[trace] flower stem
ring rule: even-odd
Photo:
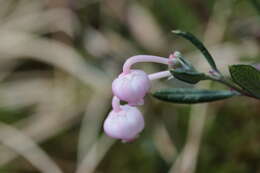
[[[124,64],[123,67],[123,73],[125,74],[129,73],[132,65],[136,63],[143,62],[150,62],[159,63],[167,65],[169,64],[169,59],[167,58],[157,56],[145,55],[135,55],[137,56],[133,56],[128,59],[127,60]]]
[[[121,104],[120,106],[120,101],[115,95],[112,100],[112,107],[115,112],[117,112],[121,111],[121,106],[120,108]]]
[[[171,76],[171,73],[167,70],[168,71],[163,71],[155,73],[148,75],[148,76],[150,80],[154,80],[167,77]]]

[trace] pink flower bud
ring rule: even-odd
[[[128,142],[131,141],[137,137],[139,133],[143,130],[144,126],[144,120],[142,115],[140,111],[135,107],[134,107],[127,105],[123,105],[125,106],[120,106],[120,110],[116,111],[117,110],[112,110],[109,114],[104,123],[104,130],[107,135],[113,138],[120,139],[124,142]]]
[[[129,105],[139,105],[143,104],[143,99],[146,94],[149,90],[151,86],[151,84],[147,74],[144,72],[140,70],[130,70],[130,72],[121,74],[114,80],[112,84],[112,88],[113,94],[119,98],[121,100],[125,101],[129,103]]]
[[[172,66],[178,63],[178,61],[175,55],[174,54],[170,54],[168,59],[168,63],[171,67]]]
[[[175,68],[173,69],[181,67],[181,63],[180,63],[178,58],[176,56],[176,52],[174,53],[169,55],[168,62],[168,64],[170,68]],[[178,53],[177,54],[178,56]]]

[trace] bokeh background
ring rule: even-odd
[[[0,0],[0,168],[0,173],[69,173],[73,172],[80,173],[165,173],[260,173],[260,101],[249,98],[239,97],[207,104],[188,105],[172,104],[159,101],[148,94],[144,106],[140,107],[146,120],[145,130],[135,142],[125,144],[107,137],[102,131],[102,123],[111,108],[111,82],[120,72],[124,61],[131,56],[141,54],[149,54],[167,57],[171,53],[176,50],[180,51],[193,62],[196,67],[202,71],[208,71],[208,66],[198,51],[188,42],[172,34],[170,30],[177,29],[191,32],[203,41],[212,54],[222,72],[228,75],[228,65],[239,63],[254,64],[260,62],[259,50],[260,42],[260,14],[254,0],[134,0]],[[152,92],[160,88],[175,87],[226,88],[219,84],[203,82],[195,86],[188,85],[179,81],[162,79],[153,83]],[[165,66],[146,63],[135,65],[148,73],[165,70]]]

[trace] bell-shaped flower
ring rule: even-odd
[[[142,105],[143,103],[143,99],[146,94],[150,89],[151,87],[151,83],[148,76],[144,71],[140,70],[131,70],[127,73],[123,73],[118,76],[113,82],[112,84],[112,88],[113,94],[119,98],[121,100],[128,102],[129,105]]]
[[[124,142],[128,142],[134,140],[143,129],[144,127],[144,119],[140,111],[135,107],[133,107],[128,105],[125,105],[118,107],[118,110],[114,109],[110,112],[103,125],[105,133],[109,136],[113,138],[120,139]]]

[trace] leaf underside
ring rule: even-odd
[[[158,91],[153,94],[153,96],[161,100],[169,102],[187,104],[197,103],[210,102],[225,99],[236,95],[236,93],[232,91],[226,90],[210,90],[202,89],[184,88],[173,88],[169,89],[166,89]]]

